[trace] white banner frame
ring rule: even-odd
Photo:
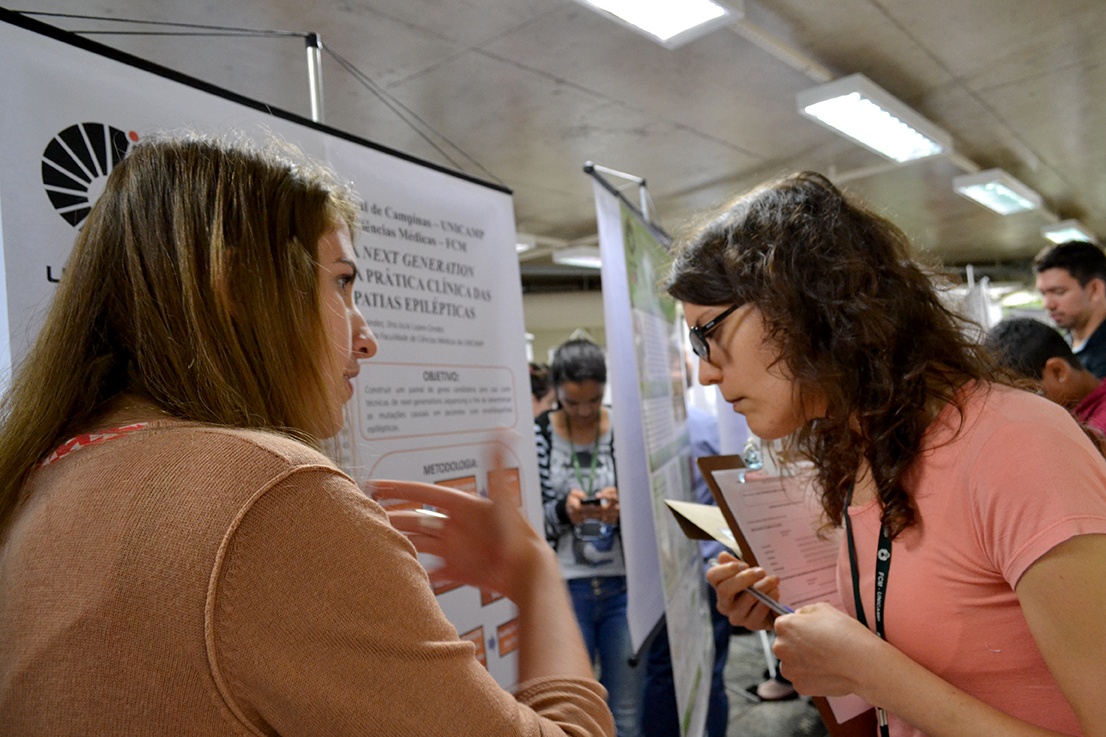
[[[24,356],[63,269],[76,232],[73,213],[95,199],[97,187],[112,167],[111,144],[137,139],[155,130],[193,130],[218,135],[234,131],[262,140],[274,134],[297,145],[309,155],[328,161],[342,178],[349,178],[364,201],[355,247],[362,278],[355,297],[381,343],[377,358],[365,364],[355,387],[343,457],[356,480],[387,477],[446,483],[482,495],[487,487],[489,445],[506,437],[508,466],[515,471],[520,504],[535,527],[541,530],[541,504],[530,408],[520,280],[512,199],[507,189],[386,148],[0,8],[0,83],[5,103],[0,109],[0,277],[0,340],[4,374]],[[439,591],[439,602],[461,634],[476,643],[478,656],[505,689],[517,685],[517,611],[509,601],[468,587]],[[388,422],[379,421],[377,388],[390,387]]]

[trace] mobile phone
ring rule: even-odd
[[[580,505],[601,505],[602,500],[598,498],[587,498],[580,501]]]

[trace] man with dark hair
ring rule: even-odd
[[[986,346],[1001,365],[1020,377],[1040,382],[1042,393],[1049,399],[1068,408],[1080,422],[1106,434],[1106,380],[1100,380],[1082,366],[1069,346],[1057,331],[1041,322],[1027,318],[1006,319],[992,328],[986,340]]]
[[[1106,377],[1106,272],[1106,254],[1096,245],[1080,241],[1071,241],[1046,248],[1034,260],[1037,288],[1042,295],[1045,308],[1057,326],[1066,331],[1073,351],[1086,368],[1099,378]]]

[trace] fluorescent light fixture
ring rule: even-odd
[[[565,265],[597,269],[601,268],[600,252],[598,247],[584,245],[567,247],[553,252],[552,259],[554,263]]]
[[[953,188],[960,194],[1002,215],[1007,215],[1037,209],[1041,206],[1042,200],[1039,194],[1001,169],[991,169],[980,172],[956,177],[953,181]]]
[[[527,233],[516,232],[516,253],[522,253],[530,250],[536,247],[536,237]]]
[[[952,140],[950,135],[861,74],[854,74],[797,94],[798,111],[819,123],[884,156],[900,163],[945,153],[952,151]]]
[[[1068,219],[1043,226],[1041,232],[1043,237],[1057,244],[1073,241],[1081,241],[1098,244],[1098,240],[1092,232],[1077,219]]]
[[[634,30],[671,49],[698,37],[728,21],[730,10],[710,0],[577,0],[582,4]]]

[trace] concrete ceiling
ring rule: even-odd
[[[539,248],[520,257],[527,289],[596,288],[599,279],[551,267],[548,253],[567,244],[594,242],[596,230],[590,182],[581,169],[586,160],[645,178],[659,225],[675,232],[697,211],[714,206],[763,179],[797,169],[819,169],[903,226],[928,260],[1027,274],[1026,261],[1045,245],[1039,229],[1052,218],[1077,218],[1106,240],[1106,0],[744,0],[744,18],[671,51],[571,0],[182,0],[40,0],[33,11],[319,34],[325,47],[347,61],[387,94],[376,94],[324,52],[325,123],[403,152],[512,188],[518,230],[536,236]],[[136,36],[111,33],[93,39],[305,117],[311,114],[303,43],[298,37]],[[827,79],[861,72],[952,134],[957,155],[896,166],[797,114],[795,95]],[[1042,194],[1047,211],[1001,217],[953,193],[951,180],[967,168],[1001,167]],[[143,31],[131,24],[39,16],[41,20],[72,31]],[[416,126],[400,118],[381,97],[397,100],[418,119]]]

